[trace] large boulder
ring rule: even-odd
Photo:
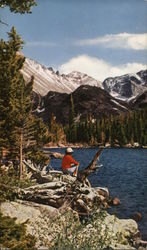
[[[16,223],[25,223],[26,221],[27,229],[27,233],[32,235],[35,236],[36,240],[37,240],[36,247],[45,246],[50,246],[46,243],[52,241],[52,237],[50,232],[49,234],[49,230],[51,230],[50,222],[49,218],[53,217],[54,219],[59,214],[58,210],[52,207],[24,201],[19,200],[15,202],[5,202],[1,204],[1,210],[2,214],[6,216],[10,216],[12,218],[16,218]]]
[[[96,245],[100,246],[103,245],[104,248],[99,248],[102,249],[109,246],[109,249],[116,249],[120,250],[125,249],[135,249],[130,243],[130,239],[137,233],[138,229],[136,222],[132,220],[121,220],[112,215],[105,212],[102,216],[96,217],[94,221],[88,221],[84,224],[81,224],[79,218],[78,213],[74,211],[65,204],[59,209],[48,206],[26,201],[17,200],[17,201],[1,203],[1,211],[3,215],[8,216],[12,218],[17,218],[16,223],[26,223],[28,233],[36,237],[36,248],[50,249],[54,248],[57,243],[61,244],[60,239],[63,240],[62,244],[66,244],[68,242],[75,245],[74,240],[77,242],[77,249],[81,249],[86,244],[93,244],[93,249],[98,249]],[[83,200],[78,199],[78,203],[80,206],[84,206]]]
[[[110,215],[108,214],[105,218],[104,222],[105,222],[104,224],[108,225],[110,231],[113,231],[113,236],[115,236],[117,234],[120,240],[120,243],[125,244],[127,244],[128,240],[129,239],[130,239],[138,233],[138,226],[136,222],[134,220],[130,219],[119,219],[115,216],[114,215]]]

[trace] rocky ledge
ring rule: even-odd
[[[109,246],[110,249],[137,249],[132,245],[136,243],[136,238],[139,235],[137,223],[131,219],[127,220],[117,219],[114,215],[110,215],[103,209],[109,206],[110,202],[109,189],[100,187],[92,188],[87,178],[83,183],[79,182],[76,178],[69,175],[65,175],[61,172],[57,171],[50,171],[48,174],[48,182],[40,184],[36,184],[27,188],[17,190],[17,196],[19,198],[15,201],[8,201],[1,203],[1,211],[3,215],[17,218],[16,222],[21,223],[26,222],[28,233],[35,236],[37,241],[36,246],[37,248],[50,249],[61,244],[60,240],[62,239],[62,244],[67,244],[67,237],[71,247],[74,244],[78,244],[76,249],[80,249],[85,246],[92,242],[93,246],[93,249],[97,249],[97,245],[100,249],[104,249]]]
[[[35,236],[37,240],[36,245],[37,248],[49,249],[54,247],[59,237],[66,237],[65,230],[68,228],[69,237],[75,237],[75,241],[82,245],[82,243],[91,240],[91,236],[94,240],[98,235],[99,232],[99,237],[103,243],[103,249],[108,246],[112,249],[137,249],[130,245],[130,241],[136,234],[137,236],[138,228],[136,222],[132,220],[120,220],[114,216],[107,213],[103,214],[103,218],[98,218],[95,224],[90,222],[82,226],[77,212],[73,211],[71,208],[64,204],[60,209],[54,208],[50,206],[39,204],[32,202],[18,200],[14,202],[5,202],[1,204],[1,211],[4,215],[17,218],[16,223],[27,223],[27,233]],[[93,247],[98,244],[95,240]]]

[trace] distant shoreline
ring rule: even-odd
[[[130,145],[126,146],[118,146],[120,145],[112,146],[108,146],[94,145],[78,144],[68,144],[62,145],[54,144],[52,145],[47,145],[44,147],[42,148],[45,150],[53,148],[63,148],[63,149],[68,147],[77,148],[99,148],[114,149],[112,148],[116,149],[119,148],[117,149],[121,148],[136,149],[147,149],[147,146],[140,146],[142,145],[135,146],[131,145],[133,146]]]

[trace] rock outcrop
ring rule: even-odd
[[[17,218],[16,223],[26,223],[27,227],[27,233],[35,236],[37,241],[36,243],[36,247],[45,249],[49,249],[55,246],[60,237],[64,239],[65,235],[64,234],[68,227],[68,239],[72,244],[71,236],[77,240],[81,246],[85,242],[89,241],[93,239],[93,248],[97,243],[96,238],[100,238],[99,239],[104,248],[109,245],[109,249],[130,249],[137,249],[132,246],[130,240],[136,235],[138,231],[138,227],[136,222],[132,220],[121,220],[112,215],[105,212],[102,218],[98,218],[92,223],[88,222],[84,225],[81,224],[78,214],[74,211],[70,209],[66,204],[59,209],[53,208],[53,207],[25,201],[19,200],[11,202],[5,202],[1,204],[1,211],[3,215]],[[75,233],[72,235],[70,235],[70,230]],[[79,244],[76,249],[81,249]],[[96,226],[99,225],[99,227]]]

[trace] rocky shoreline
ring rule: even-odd
[[[19,188],[14,191],[17,195],[17,199],[13,201],[8,201],[2,202],[0,206],[2,214],[6,216],[15,217],[17,223],[26,223],[27,229],[27,233],[36,237],[36,247],[39,249],[54,249],[55,246],[63,244],[61,250],[67,243],[67,237],[69,246],[77,244],[75,249],[80,249],[91,242],[93,249],[98,249],[97,246],[101,249],[124,249],[140,249],[141,241],[137,223],[131,219],[119,219],[115,216],[107,213],[106,210],[111,204],[116,205],[119,203],[117,199],[113,200],[110,196],[108,189],[103,187],[97,187],[93,188],[87,178],[84,182],[79,182],[76,178],[69,175],[65,175],[60,171],[51,170],[46,174],[42,171],[36,170],[31,166],[32,170],[31,171],[32,179],[36,180],[37,182],[26,188]],[[60,241],[62,237],[62,243]],[[80,222],[84,220],[85,222]]]
[[[116,145],[112,146],[108,143],[107,143],[104,145],[97,145],[93,144],[91,145],[84,143],[85,144],[79,143],[73,143],[75,144],[69,143],[65,144],[59,143],[50,143],[46,145],[43,149],[43,150],[47,150],[51,148],[65,148],[69,147],[76,148],[131,148],[129,149],[145,148],[146,150],[147,146],[146,146],[139,145],[139,143],[135,143],[132,145],[133,144],[128,144],[121,146],[118,144],[114,144]]]

